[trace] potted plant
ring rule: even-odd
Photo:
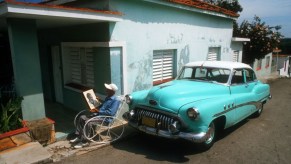
[[[28,131],[28,128],[23,127],[22,121],[21,117],[22,117],[21,107],[21,103],[23,99],[22,97],[15,97],[17,98],[13,98],[7,101],[5,105],[1,104],[0,121],[0,139],[3,138],[20,133]]]

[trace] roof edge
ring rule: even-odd
[[[167,2],[179,4],[192,7],[203,10],[211,11],[213,12],[220,13],[236,18],[240,17],[238,16],[240,15],[232,11],[222,8],[218,6],[214,5],[204,2],[196,0],[162,0]]]

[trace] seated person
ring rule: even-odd
[[[72,143],[79,143],[75,145],[74,148],[81,148],[85,146],[88,146],[89,144],[85,137],[83,133],[83,128],[87,120],[88,120],[93,117],[98,115],[103,116],[114,116],[116,113],[118,109],[120,102],[115,95],[115,93],[118,89],[118,88],[115,84],[111,83],[113,84],[104,84],[106,89],[106,93],[107,97],[106,97],[104,102],[98,107],[95,109],[90,110],[89,114],[84,114],[79,117],[79,121],[78,119],[77,122],[75,133],[76,137],[73,139],[69,141]]]

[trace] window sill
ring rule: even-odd
[[[77,84],[73,83],[68,83],[67,85],[66,83],[64,87],[71,90],[81,93],[87,90],[91,89],[93,88],[91,88]]]
[[[168,79],[166,79],[159,81],[157,81],[153,82],[154,87],[156,85],[157,85],[168,82],[174,79],[172,78]]]

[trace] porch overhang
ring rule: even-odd
[[[85,8],[77,8],[64,6],[54,5],[40,4],[28,3],[9,1],[4,1],[0,3],[0,28],[6,27],[6,18],[14,18],[35,19],[37,22],[37,26],[40,28],[52,27],[68,25],[79,24],[93,23],[100,22],[117,22],[122,21],[122,13],[115,11],[104,11]]]
[[[233,36],[232,41],[237,42],[249,42],[250,40],[250,38],[242,38],[238,37],[234,37]]]

